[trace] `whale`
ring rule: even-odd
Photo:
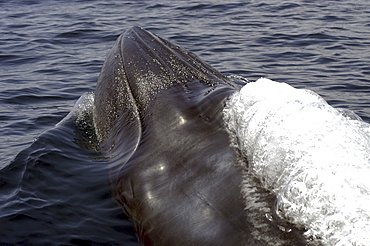
[[[241,192],[244,172],[238,163],[238,155],[230,144],[222,113],[228,98],[236,91],[240,90],[241,86],[219,72],[193,53],[136,25],[128,29],[120,35],[107,56],[100,73],[94,95],[94,106],[93,119],[100,150],[104,157],[101,161],[108,165],[113,197],[134,225],[138,239],[144,245],[280,245],[306,245],[299,233],[292,233],[281,229],[262,213],[257,217],[266,225],[260,230],[252,220]]]

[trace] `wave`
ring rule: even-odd
[[[0,168],[0,245],[138,245],[132,223],[122,213],[121,209],[115,204],[111,193],[108,169],[103,163],[103,156],[97,153],[97,141],[92,119],[94,93],[84,93],[68,115],[53,128],[39,135],[30,146],[21,151],[12,161]]]
[[[241,91],[234,94],[228,101],[224,111],[224,117],[231,136],[231,141],[242,159],[247,159],[244,164],[248,174],[258,178],[264,187],[275,194],[277,198],[275,210],[278,216],[305,230],[305,236],[313,241],[329,245],[366,245],[370,240],[370,181],[370,125],[362,121],[360,117],[348,109],[336,109],[330,106],[326,101],[313,91],[293,88],[287,84],[275,82],[265,78],[261,78],[242,87]],[[248,193],[246,185],[243,192]]]

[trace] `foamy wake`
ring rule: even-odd
[[[266,188],[275,193],[277,197],[277,211],[279,216],[307,230],[305,233],[308,238],[319,241],[325,245],[369,245],[370,238],[370,125],[358,119],[356,115],[347,110],[338,110],[327,104],[325,100],[315,93],[309,90],[296,89],[284,83],[280,83],[262,78],[255,82],[246,84],[241,90],[233,95],[228,102],[224,112],[224,116],[233,139],[233,143],[248,161],[250,172],[258,178]]]

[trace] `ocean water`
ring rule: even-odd
[[[88,132],[90,128],[89,93],[85,97],[85,102],[77,104],[85,108],[73,107],[82,94],[94,91],[99,72],[106,55],[118,36],[128,28],[135,25],[141,26],[192,51],[224,74],[231,76],[240,76],[250,81],[255,81],[262,77],[285,83],[296,88],[312,90],[334,107],[352,111],[366,122],[370,122],[369,78],[370,72],[370,3],[365,1],[143,1],[25,1],[0,1],[0,119],[0,243],[31,245],[50,244],[62,244],[79,245],[84,244],[133,245],[137,244],[131,223],[127,220],[111,197],[107,171],[93,145],[94,136]],[[359,188],[359,194],[365,194],[367,189],[354,173],[344,170],[339,175],[349,175],[341,180]],[[336,227],[344,228],[358,218],[339,213],[342,217]],[[347,199],[347,204],[360,201],[364,207],[364,199],[345,195],[338,200]],[[286,190],[281,207],[295,206]],[[368,233],[355,228],[351,232],[359,238],[365,238]],[[348,231],[327,243],[335,245],[348,235]],[[264,180],[269,176],[257,172],[256,176]],[[363,209],[364,226],[369,214]],[[291,218],[283,209],[280,216]],[[305,226],[303,220],[292,222]],[[265,183],[274,191],[278,188]],[[315,173],[311,171],[307,176],[314,177]],[[72,119],[77,118],[81,124],[77,124]],[[346,195],[352,190],[344,189]],[[273,94],[278,101],[280,95]],[[350,206],[345,209],[357,209]],[[350,154],[353,149],[346,149]],[[64,118],[64,122],[56,126]]]

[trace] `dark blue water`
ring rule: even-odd
[[[107,53],[118,36],[130,26],[139,25],[192,51],[223,73],[242,76],[252,81],[265,77],[300,88],[308,88],[323,96],[331,105],[350,109],[370,123],[370,39],[370,3],[365,1],[145,1],[18,1],[0,1],[0,228],[0,243],[21,244],[95,244],[126,245],[135,242],[133,229],[111,197],[107,170],[82,133],[70,119],[60,126],[52,128],[69,113],[77,99],[85,92],[94,91],[98,75]]]

